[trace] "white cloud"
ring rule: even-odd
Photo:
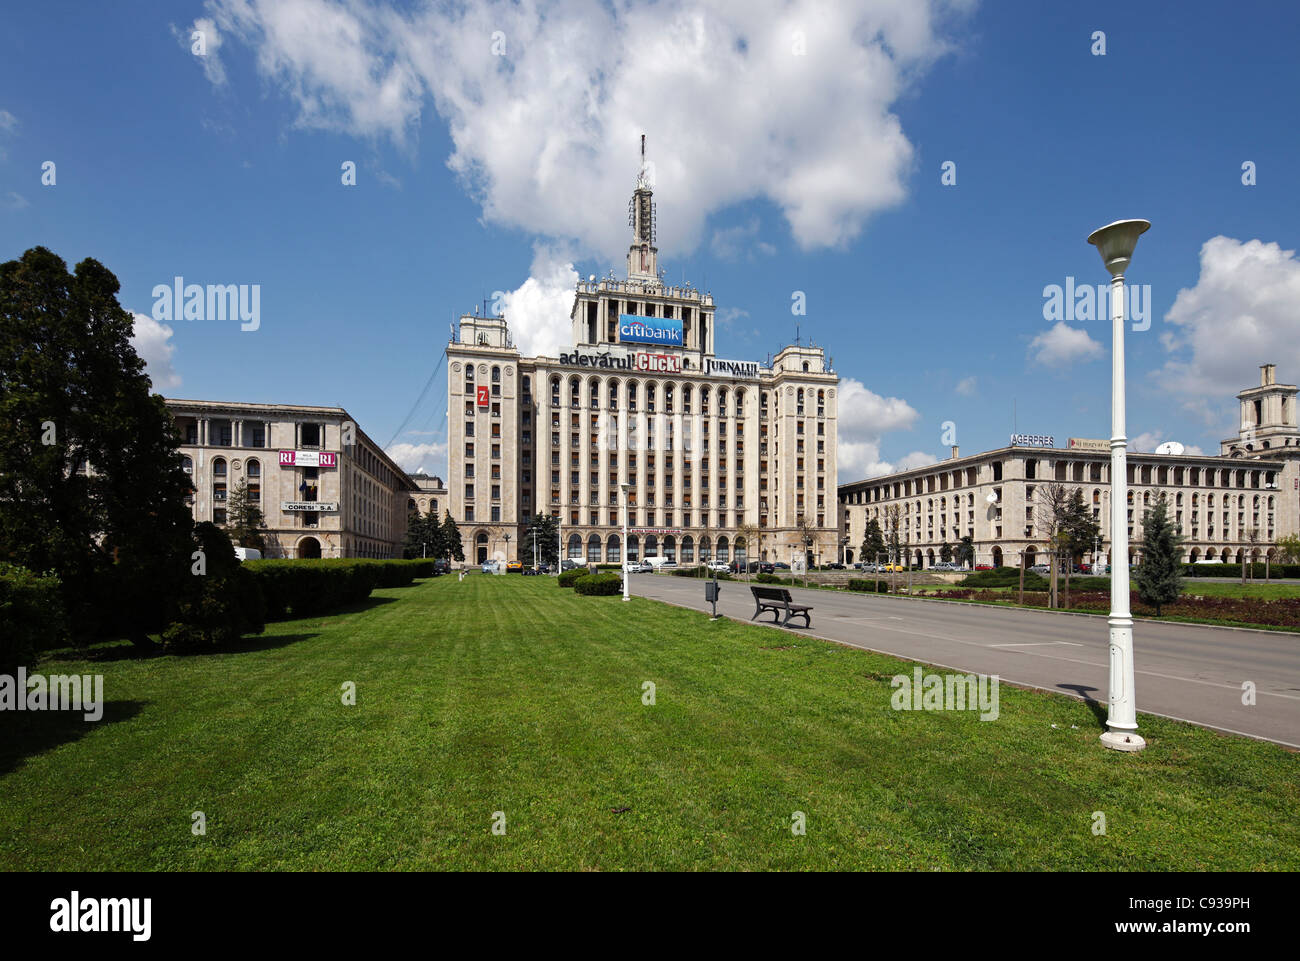
[[[776,249],[773,245],[758,238],[759,222],[758,217],[752,217],[747,223],[728,228],[719,229],[714,232],[711,242],[711,247],[715,255],[721,259],[730,261],[753,260],[756,253],[766,256],[774,254]]]
[[[6,209],[20,210],[30,206],[30,202],[22,195],[13,191],[8,191],[4,198],[3,205]],[[0,160],[4,156],[0,153]]]
[[[572,343],[570,312],[573,306],[575,286],[579,279],[571,258],[561,248],[538,243],[534,248],[534,258],[528,280],[514,291],[505,294],[503,309],[516,347],[526,356],[555,356],[560,349]]]
[[[8,131],[14,128],[17,123],[17,119],[13,114],[6,110],[0,109],[0,131]]]
[[[1149,453],[1154,451],[1157,446],[1166,440],[1171,439],[1166,437],[1163,429],[1157,429],[1153,431],[1146,431],[1129,440],[1128,445],[1128,450],[1138,453]],[[1201,456],[1205,453],[1200,446],[1192,444],[1184,444],[1184,453],[1191,455]]]
[[[873,214],[902,202],[915,153],[892,107],[934,60],[950,50],[945,35],[973,4],[943,0],[884,0],[835,6],[811,0],[674,0],[637,6],[566,0],[545,7],[500,0],[469,4],[393,8],[352,0],[208,0],[207,9],[223,33],[251,47],[258,70],[292,102],[298,125],[411,144],[430,105],[449,128],[453,149],[448,162],[481,204],[486,220],[578,244],[581,251],[616,258],[628,242],[622,211],[636,175],[638,135],[645,133],[658,187],[661,247],[667,256],[695,248],[710,214],[751,198],[766,198],[781,209],[795,240],[805,249],[843,245],[854,238]]]
[[[219,54],[223,41],[220,31],[213,19],[205,17],[195,19],[188,29],[172,28],[172,32],[183,49],[197,60],[202,68],[206,79],[214,85],[220,87],[227,83],[227,75]],[[205,51],[202,55],[193,53],[196,40],[193,35],[201,32]]]
[[[180,386],[183,380],[172,364],[175,346],[172,341],[173,329],[166,324],[158,322],[149,314],[133,313],[134,322],[131,343],[136,352],[145,362],[146,372],[152,383],[153,390],[160,393],[172,390]]]
[[[1258,365],[1276,362],[1279,381],[1293,383],[1300,374],[1300,262],[1293,251],[1256,239],[1244,242],[1218,235],[1201,246],[1200,275],[1195,287],[1180,290],[1164,320],[1175,328],[1160,340],[1173,355],[1156,378],[1166,390],[1183,399],[1185,406],[1199,411],[1211,423],[1236,422],[1236,406],[1230,399],[1241,389],[1258,384]]]
[[[910,428],[921,415],[904,400],[894,397],[883,397],[871,391],[855,378],[844,378],[839,385],[837,458],[839,476],[843,481],[860,479],[893,472],[897,470],[936,462],[938,458],[920,451],[914,451],[906,455],[896,464],[880,459],[880,444],[884,433]]]
[[[421,468],[431,476],[445,477],[447,464],[447,445],[445,441],[416,444],[403,442],[394,444],[387,448],[386,452],[400,467],[409,472],[416,472]]]
[[[955,388],[956,393],[965,396],[973,396],[976,392],[977,377],[973,376],[969,376],[959,381]]]
[[[1054,368],[1089,361],[1103,354],[1103,347],[1084,330],[1069,327],[1064,321],[1058,321],[1051,329],[1037,336],[1030,342],[1029,350],[1032,362]]]

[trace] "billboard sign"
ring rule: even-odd
[[[487,408],[490,404],[490,394],[488,385],[479,385],[477,388],[477,403],[480,408]]]
[[[279,455],[279,465],[293,467],[337,467],[337,453],[324,451],[280,450]]]
[[[684,346],[684,333],[681,321],[675,319],[647,317],[628,314],[619,314],[619,339],[623,342],[645,343],[679,347]]]
[[[1012,434],[1010,446],[1015,447],[1029,447],[1054,448],[1054,437],[1050,435]]]
[[[1096,451],[1109,451],[1110,447],[1110,441],[1102,439],[1074,438],[1069,438],[1068,443],[1069,449]]]
[[[302,513],[311,512],[336,512],[338,508],[338,502],[295,502],[281,501],[281,511]]]
[[[681,358],[675,355],[659,354],[652,354],[639,351],[635,356],[635,369],[639,371],[658,373],[682,373]]]
[[[722,375],[736,377],[754,378],[759,376],[760,366],[758,362],[728,360],[709,358],[706,362],[706,373],[712,375]]]

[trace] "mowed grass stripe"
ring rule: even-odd
[[[892,711],[890,675],[910,672],[911,664],[770,628],[739,624],[641,599],[579,597],[546,578],[472,575],[375,593],[378,602],[345,614],[274,624],[245,651],[198,657],[51,663],[41,669],[103,671],[109,700],[137,702],[136,713],[27,756],[0,755],[0,790],[13,801],[0,810],[0,867],[87,869],[1019,869],[1294,869],[1300,865],[1295,756],[1279,748],[1143,716],[1148,751],[1123,757],[1098,746],[1099,721],[1088,706],[1069,698],[1002,687],[1000,720],[981,723],[975,713]],[[208,814],[208,836],[190,835],[190,811]],[[806,812],[809,834],[796,838],[789,829],[793,811]],[[339,703],[343,681],[357,684],[357,706]],[[656,705],[641,704],[643,681],[656,683]],[[493,811],[505,812],[507,834],[491,834]],[[1107,835],[1092,834],[1094,810],[1106,815]]]

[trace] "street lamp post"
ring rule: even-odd
[[[534,566],[535,571],[540,566],[538,562],[537,543],[537,533],[536,524],[534,524],[533,528]]]
[[[511,539],[511,535],[507,532],[504,536],[505,544],[505,562],[507,571],[509,568],[509,543]]]
[[[630,573],[628,567],[627,549],[628,545],[628,505],[630,494],[633,489],[633,485],[629,483],[622,483],[621,488],[623,495],[623,516],[622,547],[620,553],[623,571],[623,598],[624,602],[630,601]]]
[[[1129,264],[1138,239],[1150,226],[1149,221],[1137,219],[1115,222],[1094,231],[1087,240],[1096,246],[1111,277],[1110,295],[1113,343],[1112,354],[1111,528],[1111,608],[1109,618],[1109,709],[1106,732],[1100,738],[1105,746],[1121,751],[1139,751],[1145,747],[1145,741],[1137,732],[1134,679],[1132,619],[1130,609],[1128,555],[1124,333],[1125,314],[1124,293],[1124,272]]]

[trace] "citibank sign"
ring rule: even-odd
[[[684,346],[684,335],[681,320],[647,317],[637,315],[619,314],[619,341],[655,344],[670,346]]]

